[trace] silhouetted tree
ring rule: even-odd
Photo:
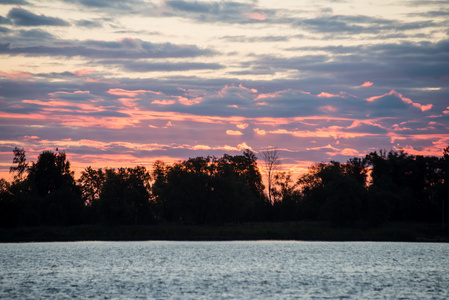
[[[74,180],[73,177],[73,172],[70,171],[70,163],[66,159],[66,155],[64,152],[54,153],[51,151],[45,151],[41,154],[40,154],[36,163],[33,162],[29,170],[28,178],[33,185],[33,190],[38,193],[38,195],[42,197],[47,195],[58,189],[63,185],[68,183],[72,184]]]
[[[106,174],[101,168],[97,170],[93,169],[89,165],[83,172],[82,170],[81,176],[78,180],[81,190],[82,194],[82,198],[85,204],[89,206],[96,201],[99,200],[101,192],[103,188],[106,178]]]
[[[387,154],[385,150],[379,154],[375,151],[366,156],[366,160],[371,167],[372,186],[370,190],[382,191],[389,200],[389,205],[391,209],[390,220],[414,221],[434,221],[437,217],[441,202],[438,198],[442,171],[438,158],[431,156],[417,156],[409,155],[402,151],[391,151]]]
[[[17,166],[10,167],[10,173],[14,172],[18,173],[14,175],[14,179],[17,180],[21,181],[23,178],[23,174],[27,171],[28,167],[28,165],[26,162],[26,154],[23,148],[21,148],[15,147],[13,151],[14,155],[13,162],[13,164],[17,164]]]
[[[280,164],[280,159],[278,151],[275,147],[269,147],[269,148],[261,152],[264,160],[264,168],[267,175],[268,189],[268,193],[269,203],[273,203],[273,195],[272,187],[275,173],[278,169]]]
[[[333,161],[329,163],[320,163],[311,167],[308,173],[301,177],[298,182],[303,198],[300,207],[306,218],[332,221],[331,222],[336,225],[345,226],[347,225],[352,226],[362,218],[363,201],[365,197],[366,193],[365,187],[367,170],[362,161],[357,159],[353,159],[344,164]]]
[[[266,197],[255,154],[250,149],[236,156],[225,154],[221,157],[197,157],[171,164],[158,161],[154,163],[152,174],[143,167],[96,170],[88,166],[76,183],[64,151],[44,151],[38,157],[38,161],[27,164],[25,150],[14,148],[14,166],[9,170],[15,174],[13,182],[0,179],[0,226],[41,225],[68,225],[84,223],[131,224],[147,224],[157,220],[195,224],[220,224],[232,222],[253,221],[319,220],[328,221],[337,226],[348,226],[363,225],[378,226],[387,221],[424,221],[444,223],[449,209],[446,200],[449,194],[449,146],[443,150],[443,157],[409,155],[402,151],[387,151],[372,152],[363,158],[351,158],[346,163],[332,162],[312,165],[307,173],[294,182],[291,172],[274,172],[280,159],[276,151],[266,158],[272,163],[269,184],[270,200]]]
[[[76,224],[80,222],[84,205],[81,199],[80,190],[74,179],[74,173],[70,169],[70,163],[67,159],[65,152],[61,151],[55,153],[51,151],[45,151],[40,154],[36,163],[33,162],[29,169],[27,179],[30,185],[30,202],[36,201],[39,209],[43,224],[65,225]]]
[[[105,180],[101,187],[101,191],[98,198],[94,197],[92,204],[94,211],[96,211],[101,221],[110,224],[147,224],[154,221],[154,215],[152,210],[152,206],[150,202],[150,184],[151,176],[144,166],[137,166],[133,168],[105,169]],[[99,171],[95,173],[98,175]]]
[[[70,164],[67,160],[65,152],[61,151],[55,153],[51,151],[44,151],[38,157],[38,161],[32,163],[30,167],[26,162],[25,150],[16,148],[15,147],[13,163],[19,165],[11,168],[11,172],[17,172],[15,180],[11,185],[8,192],[12,196],[14,207],[20,208],[14,212],[16,220],[16,224],[27,225],[39,225],[43,224],[60,225],[80,224],[84,205],[81,200],[80,191],[73,177],[74,173],[70,169]],[[27,177],[22,176],[27,172]]]
[[[18,224],[20,212],[20,208],[17,201],[15,201],[15,197],[11,190],[11,184],[2,178],[0,181],[0,227],[8,227],[13,226]]]
[[[276,220],[281,220],[292,221],[301,219],[302,215],[299,209],[299,205],[301,200],[301,195],[299,189],[298,183],[293,180],[292,174],[289,170],[289,172],[279,172],[274,175],[274,179],[272,188],[273,206],[274,214],[273,218]]]
[[[234,222],[256,218],[254,211],[263,211],[264,200],[263,195],[263,185],[261,181],[261,176],[258,170],[255,155],[249,151],[245,151],[242,155],[232,156],[225,154],[222,158],[206,157],[197,157],[168,166],[160,162],[155,163],[153,173],[154,180],[153,189],[153,194],[160,210],[161,216],[169,221],[177,221],[185,223],[195,223],[200,224]]]

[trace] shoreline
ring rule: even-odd
[[[441,224],[419,223],[388,223],[376,228],[349,228],[333,227],[326,223],[318,222],[288,222],[274,223],[248,223],[221,225],[184,225],[168,223],[140,226],[134,225],[122,226],[86,225],[62,227],[51,226],[6,228],[0,229],[0,243],[49,242],[92,241],[149,241],[154,240],[187,241],[217,241],[252,240],[287,240],[310,241],[369,241],[412,242],[449,242],[449,228],[443,229]]]

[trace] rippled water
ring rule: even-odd
[[[449,244],[344,242],[292,242],[271,241],[239,242],[79,242],[55,243],[0,244],[0,298],[117,298],[214,298],[382,298],[443,299],[449,297]]]

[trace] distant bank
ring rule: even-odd
[[[159,240],[208,241],[253,240],[293,240],[316,241],[393,241],[416,242],[449,242],[449,226],[443,228],[441,224],[421,223],[389,223],[377,228],[344,228],[332,226],[326,223],[314,222],[289,222],[287,223],[253,223],[231,224],[219,226],[206,226],[171,224],[172,223],[143,226],[108,226],[90,225],[63,227],[50,227],[46,226],[34,227],[25,227],[5,229],[0,229],[0,242],[42,242],[65,241],[126,241]]]

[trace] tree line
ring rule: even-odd
[[[449,146],[443,150],[443,157],[410,155],[402,151],[377,151],[367,154],[364,158],[354,157],[343,163],[334,161],[311,165],[307,173],[294,180],[291,172],[278,170],[279,157],[275,149],[268,149],[263,154],[269,188],[265,189],[255,153],[249,150],[234,156],[225,154],[221,157],[197,157],[171,164],[156,160],[151,171],[142,166],[131,168],[86,168],[77,181],[64,151],[44,151],[38,157],[37,162],[27,163],[25,149],[15,148],[11,171],[15,178],[10,182],[0,178],[0,227],[51,225],[59,226],[89,224],[132,225],[171,222],[183,224],[222,224],[244,222],[289,221],[323,221],[339,226],[378,226],[387,221],[426,222],[443,222],[449,210],[445,202],[449,196]]]

